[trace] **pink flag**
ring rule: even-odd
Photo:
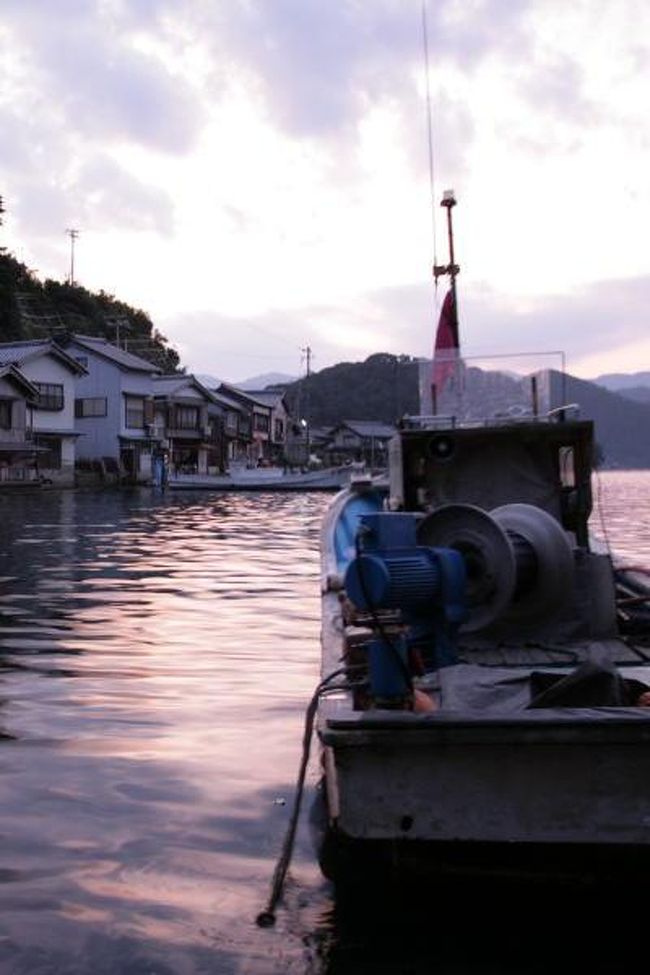
[[[441,311],[435,340],[433,360],[432,383],[433,411],[436,412],[436,401],[450,377],[454,374],[459,346],[457,325],[453,294],[450,289],[445,297]]]

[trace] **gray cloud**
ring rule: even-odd
[[[186,81],[170,72],[162,61],[133,47],[130,30],[142,24],[134,19],[134,7],[125,19],[110,19],[102,6],[76,0],[53,4],[41,3],[11,4],[4,10],[6,27],[11,31],[12,45],[22,58],[24,70],[21,94],[29,100],[31,112],[39,112],[45,120],[57,119],[62,129],[76,132],[88,138],[123,139],[172,153],[187,152],[193,145],[201,125],[202,111],[199,101]],[[143,23],[151,21],[151,5],[138,4]]]
[[[230,6],[227,17],[220,16],[220,32],[227,49],[263,81],[267,100],[281,123],[295,135],[329,135],[355,121],[367,104],[387,96],[396,101],[413,99],[415,72],[423,72],[423,47],[420,5],[390,0],[373,0],[372,4],[346,0],[330,3],[319,0],[250,0]],[[441,63],[456,63],[471,71],[489,51],[517,50],[522,58],[527,40],[523,21],[529,2],[512,3],[507,0],[490,0],[472,7],[471,16],[450,18],[450,11],[459,7],[448,2],[429,3],[428,27],[432,75]]]
[[[82,166],[74,187],[74,193],[83,203],[81,217],[87,227],[108,228],[113,227],[136,230],[150,230],[169,235],[173,229],[173,209],[170,195],[133,177],[108,157],[97,155]]]
[[[316,371],[342,361],[360,361],[379,351],[428,357],[432,354],[438,315],[432,285],[420,284],[383,289],[363,296],[345,308],[321,305],[289,310],[277,309],[261,315],[238,318],[209,311],[175,316],[162,322],[163,331],[180,350],[183,363],[194,371],[212,372],[234,382],[271,368],[293,374],[299,370],[300,345],[311,344],[313,355],[312,366]],[[647,309],[650,305],[650,276],[633,279],[605,281],[577,292],[554,295],[528,303],[525,311],[510,298],[478,283],[460,291],[461,340],[466,356],[491,357],[505,354],[563,351],[567,357],[567,371],[578,366],[586,351],[591,355],[647,338]],[[339,323],[349,320],[348,336],[360,335],[358,343],[341,346],[329,338],[328,321]],[[287,336],[299,336],[293,347]],[[445,292],[440,288],[440,303]]]
[[[513,352],[532,350],[560,350],[566,352],[569,372],[573,363],[579,363],[587,354],[591,356],[617,347],[646,339],[648,334],[648,309],[650,301],[650,276],[603,281],[566,294],[557,294],[527,302],[522,310],[522,303],[484,288],[475,288],[460,299],[461,333],[472,348],[480,352],[496,351]],[[489,336],[493,346],[490,350],[482,336]]]

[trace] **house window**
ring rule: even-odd
[[[284,425],[283,421],[279,419],[275,419],[274,424],[274,438],[277,442],[283,440],[284,434]]]
[[[37,456],[37,462],[39,469],[59,470],[61,467],[61,442],[60,438],[49,437],[45,436],[35,436],[35,445],[41,449]]]
[[[258,414],[260,413],[254,413],[254,428],[256,432],[268,433],[270,428],[270,424],[268,415]]]
[[[33,383],[38,391],[39,397],[36,406],[41,409],[54,410],[62,410],[64,405],[64,393],[62,384],[43,383]]]
[[[190,406],[176,406],[176,421],[175,425],[176,429],[187,430],[197,430],[199,425],[199,411],[198,407]]]
[[[0,429],[8,430],[11,429],[12,413],[12,401],[8,399],[0,399]]]
[[[233,412],[228,412],[226,415],[226,421],[225,426],[228,433],[236,434],[238,426],[237,418],[237,414]]]
[[[75,400],[75,417],[79,418],[90,417],[103,417],[107,416],[107,399],[104,397],[96,397],[92,398],[83,398]]]
[[[125,396],[125,403],[126,410],[125,415],[125,424],[127,428],[144,429],[145,423],[145,402],[144,397]]]

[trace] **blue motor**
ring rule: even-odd
[[[357,538],[357,553],[347,567],[344,584],[347,596],[356,607],[372,614],[381,609],[399,609],[402,622],[408,626],[406,645],[428,644],[433,668],[456,662],[456,631],[466,617],[466,567],[462,555],[454,549],[418,545],[416,535],[417,517],[410,513],[375,512],[360,516]],[[382,697],[386,697],[386,669],[392,674],[392,684],[396,698],[405,691],[405,668],[396,658],[403,655],[403,640],[388,639],[379,626],[379,644],[384,646],[386,655],[382,669],[377,662],[380,658],[376,640],[369,660],[371,685],[382,684]],[[396,652],[398,641],[401,648]]]

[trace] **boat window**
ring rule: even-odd
[[[558,455],[560,483],[565,488],[572,488],[576,487],[574,446],[560,446]]]

